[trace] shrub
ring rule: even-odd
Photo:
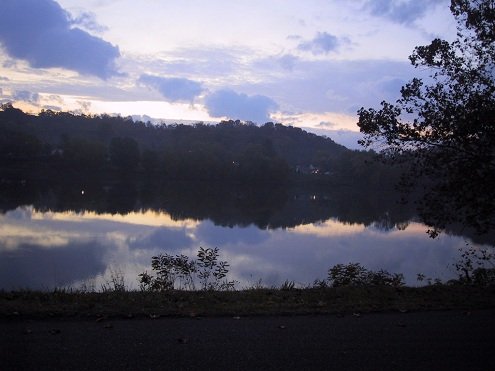
[[[465,284],[470,284],[482,286],[493,285],[495,284],[495,254],[492,247],[482,247],[478,248],[467,244],[464,248],[459,249],[461,255],[459,260],[453,264],[459,276],[458,280],[456,280],[456,283]],[[486,267],[491,265],[491,268]]]
[[[319,279],[315,279],[313,283],[312,287],[316,289],[323,289],[328,288],[328,284],[327,280],[323,279],[324,280]]]
[[[192,276],[197,270],[196,266],[194,261],[190,261],[188,256],[182,255],[177,255],[175,256],[164,253],[157,256],[153,256],[151,263],[152,270],[156,272],[156,277],[146,272],[139,274],[140,279],[139,280],[141,290],[150,291],[166,291],[174,289],[177,283],[179,289],[194,289],[194,282]]]
[[[287,291],[295,289],[295,282],[293,281],[285,280],[280,287],[280,291],[281,290]]]
[[[473,271],[473,283],[476,285],[482,286],[495,285],[495,268],[478,268]]]
[[[139,279],[140,289],[144,291],[167,291],[177,289],[196,290],[195,279],[199,280],[200,285],[203,290],[227,290],[235,288],[235,281],[227,281],[225,278],[229,271],[229,264],[225,261],[218,261],[219,253],[218,248],[213,249],[209,248],[205,249],[200,247],[197,254],[198,258],[195,261],[184,255],[172,255],[165,253],[152,257],[151,267],[155,274],[154,276],[146,271],[138,275]]]
[[[328,272],[328,280],[331,286],[335,287],[344,286],[389,286],[398,287],[404,285],[404,278],[403,274],[391,273],[385,270],[373,271],[366,269],[358,263],[348,263],[347,265],[341,264],[334,265]]]
[[[198,258],[196,264],[199,269],[199,273],[198,276],[203,290],[224,290],[233,289],[235,285],[234,281],[223,280],[226,276],[229,270],[229,264],[225,261],[218,262],[219,253],[217,247],[213,249],[209,248],[204,250],[201,246],[197,254]]]
[[[119,268],[114,269],[110,268],[110,278],[106,280],[106,282],[101,285],[101,292],[123,292],[127,291],[127,286],[126,288],[125,282],[124,275],[121,269]]]

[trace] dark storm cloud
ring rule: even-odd
[[[277,103],[268,97],[260,95],[255,95],[249,96],[242,93],[237,93],[231,90],[220,90],[208,95],[205,99],[205,105],[210,115],[214,117],[227,117],[233,119],[238,119],[248,121],[252,121],[260,124],[269,121],[269,113],[278,108]]]
[[[13,58],[25,60],[34,68],[44,68],[59,67],[75,71],[82,74],[93,75],[105,79],[118,74],[113,61],[120,56],[119,48],[102,39],[94,36],[79,28],[73,27],[75,23],[71,19],[69,15],[59,4],[52,0],[2,0],[0,16],[0,42],[6,52]]]
[[[367,0],[363,7],[373,15],[385,18],[397,23],[406,24],[410,24],[426,15],[433,7],[446,2],[446,0]]]
[[[201,93],[203,89],[200,83],[184,78],[169,78],[145,74],[139,78],[139,82],[160,92],[161,95],[168,101],[174,102],[181,101],[186,101],[190,102]]]
[[[347,42],[348,40],[340,39],[335,36],[325,32],[319,32],[312,40],[300,43],[298,46],[298,49],[304,51],[308,51],[316,55],[323,54],[327,54],[336,51],[342,43],[343,41]]]

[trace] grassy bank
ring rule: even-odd
[[[424,287],[343,287],[312,289],[293,289],[289,290],[271,289],[255,289],[236,291],[195,291],[145,292],[139,291],[90,293],[65,291],[45,292],[24,291],[12,292],[0,292],[0,319],[28,318],[62,318],[69,317],[92,318],[117,318],[183,316],[189,317],[204,316],[222,316],[324,314],[351,314],[381,311],[416,311],[452,309],[467,310],[495,308],[495,287],[433,285]]]

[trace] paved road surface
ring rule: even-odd
[[[335,315],[321,316],[214,318],[193,319],[189,318],[138,319],[97,321],[93,320],[72,320],[0,321],[0,370],[291,370],[495,370],[495,309],[466,313],[460,312],[386,313],[339,317]]]

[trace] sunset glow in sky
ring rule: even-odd
[[[43,109],[66,110],[83,113],[103,113],[139,116],[173,120],[218,121],[229,118],[260,122],[273,121],[304,128],[326,135],[343,144],[353,146],[357,137],[356,110],[361,107],[375,107],[383,100],[393,101],[398,98],[400,87],[417,73],[407,59],[415,46],[428,44],[436,36],[452,41],[457,30],[447,0],[109,0],[2,0],[0,12],[0,103],[13,102],[15,106],[33,112]]]

